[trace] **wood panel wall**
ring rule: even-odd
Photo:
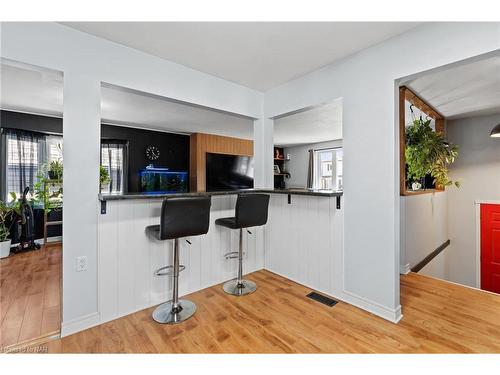
[[[244,139],[201,133],[196,133],[191,135],[190,140],[190,167],[189,171],[190,177],[190,191],[202,192],[206,191],[206,152],[215,153],[236,155],[249,156],[253,156],[253,141]]]

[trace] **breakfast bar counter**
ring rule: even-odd
[[[343,192],[293,189],[284,190],[264,189],[247,189],[232,191],[166,194],[133,193],[112,195],[100,195],[98,262],[100,323],[105,322],[166,301],[171,297],[172,282],[170,278],[155,276],[156,269],[172,264],[172,241],[158,241],[148,235],[145,228],[150,225],[159,224],[162,203],[165,197],[211,195],[210,224],[208,234],[186,238],[189,242],[180,239],[180,262],[187,268],[181,273],[179,296],[185,295],[235,278],[237,267],[235,259],[226,259],[224,254],[238,249],[238,232],[214,224],[216,219],[234,216],[237,194],[258,193],[268,193],[270,198],[267,224],[244,231],[243,238],[244,260],[244,275],[264,268],[338,299],[342,299],[342,278],[343,208],[340,204]]]
[[[333,197],[342,196],[342,191],[328,190],[295,189],[294,189],[246,189],[225,191],[205,192],[154,193],[140,192],[117,194],[100,194],[98,198],[102,201],[132,199],[162,199],[168,197],[179,197],[202,196],[208,195],[212,196],[229,195],[249,193],[264,193],[279,194],[302,195],[314,196]]]

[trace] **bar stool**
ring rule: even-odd
[[[156,322],[170,324],[182,322],[192,316],[196,310],[196,306],[193,302],[184,299],[178,300],[178,287],[179,273],[185,268],[179,264],[179,238],[207,234],[209,227],[209,222],[211,201],[211,197],[207,196],[202,196],[198,197],[175,197],[167,198],[163,201],[161,210],[160,225],[147,226],[145,231],[160,241],[174,239],[173,258],[173,265],[160,268],[154,273],[159,276],[168,275],[173,276],[173,295],[172,300],[162,304],[155,309],[152,316]]]
[[[235,211],[235,217],[220,218],[215,221],[215,224],[232,229],[239,229],[239,248],[238,252],[232,252],[225,255],[227,259],[238,258],[238,271],[237,278],[229,281],[224,284],[223,289],[226,293],[238,296],[249,294],[256,290],[256,285],[253,281],[243,279],[243,246],[242,242],[243,228],[248,228],[267,224],[269,199],[269,195],[263,194],[249,194],[239,194],[237,199]]]

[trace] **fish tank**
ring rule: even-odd
[[[140,170],[140,184],[141,192],[154,193],[179,193],[188,191],[188,172],[184,171],[170,171],[169,168],[155,167],[150,165],[145,168]]]

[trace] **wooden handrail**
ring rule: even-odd
[[[451,244],[449,239],[446,241],[428,255],[420,262],[413,267],[412,266],[411,271],[417,273],[422,269],[429,263],[447,247]]]

